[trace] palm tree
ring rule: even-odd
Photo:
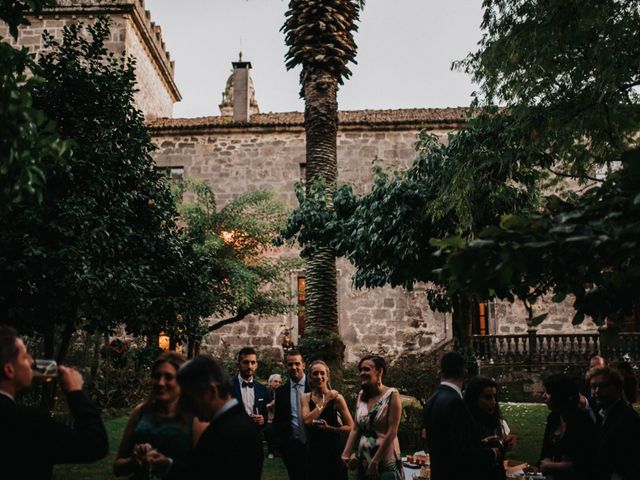
[[[281,30],[285,32],[285,40],[289,48],[285,58],[287,70],[302,65],[300,81],[302,86],[301,95],[305,100],[306,164],[306,188],[308,194],[313,182],[321,181],[328,195],[335,189],[337,173],[336,146],[338,119],[337,94],[338,86],[352,74],[346,64],[355,62],[356,46],[353,36],[364,0],[290,0],[285,23]],[[315,353],[335,368],[341,369],[344,347],[339,337],[337,302],[337,286],[335,256],[330,249],[317,247],[307,259],[306,274],[305,330],[309,335],[313,331]]]

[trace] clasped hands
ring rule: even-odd
[[[162,475],[167,473],[173,462],[168,457],[161,453],[151,445],[147,443],[143,443],[141,444],[135,444],[133,450],[132,458],[137,467],[141,469],[147,469],[152,472]]]

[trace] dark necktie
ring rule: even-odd
[[[253,382],[247,382],[243,381],[242,384],[242,388],[254,388],[254,386]]]

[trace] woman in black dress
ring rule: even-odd
[[[330,389],[329,379],[330,371],[325,362],[318,360],[311,363],[310,370],[310,376],[311,392],[304,395],[300,398],[302,417],[306,427],[307,439],[307,479],[312,480],[325,480],[330,479],[347,480],[347,470],[340,458],[344,445],[344,439],[352,427],[353,421],[343,396],[336,391]]]
[[[592,478],[592,459],[594,458],[597,435],[596,426],[587,412],[578,409],[579,391],[577,386],[567,375],[557,374],[549,377],[543,381],[545,392],[543,398],[551,412],[548,416],[543,441],[540,464],[540,471],[549,478],[555,480],[587,480]]]
[[[487,448],[498,448],[500,455],[490,472],[486,474],[488,480],[503,480],[507,477],[503,463],[505,453],[511,448],[515,440],[514,436],[510,434],[510,429],[501,416],[497,395],[497,385],[495,381],[489,378],[480,376],[470,379],[464,394],[464,399],[475,421],[481,437]]]

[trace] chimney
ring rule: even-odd
[[[242,62],[242,51],[240,53],[238,62],[232,62],[233,70],[233,118],[234,122],[249,122],[251,113],[250,108],[250,94],[249,71],[252,67],[251,62]]]

